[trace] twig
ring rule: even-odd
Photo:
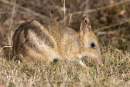
[[[66,13],[66,2],[67,1],[63,0],[64,2],[63,3],[63,7],[64,17],[63,21],[64,19],[64,23],[65,23],[65,19]]]
[[[10,44],[11,46],[12,40],[11,42],[10,37],[12,37],[12,33],[11,30],[14,22],[14,18],[16,13],[16,6],[15,8],[16,4],[16,0],[14,0],[13,5],[12,12],[10,20],[9,31],[10,31],[8,35],[8,44]]]
[[[45,21],[49,23],[50,21],[49,17],[45,16],[46,15],[41,15],[41,14],[32,10],[21,6],[16,3],[15,7],[18,8],[19,8],[25,11],[30,13],[35,16],[39,17],[44,20],[47,20]],[[0,0],[2,2],[9,5],[13,6],[15,4],[6,0]]]
[[[4,48],[12,48],[12,46],[10,45],[5,45],[7,46],[2,46],[4,47],[0,48],[0,54]]]
[[[97,32],[108,29],[114,27],[121,25],[122,25],[129,22],[130,20],[130,18],[126,19],[128,20],[122,21],[119,23],[107,26],[96,29],[95,32]]]
[[[70,13],[67,15],[66,16],[74,15],[79,14],[86,13],[84,14],[91,13],[103,10],[117,6],[130,2],[130,0],[127,0],[123,1],[123,0],[115,4],[102,7],[101,7],[94,9],[89,9],[86,11],[81,11]]]
[[[130,2],[130,0],[124,0],[126,1],[121,1],[117,3],[110,5],[105,6],[93,9],[87,9],[87,11],[81,11],[65,14],[67,15],[63,18],[66,19],[71,16],[79,14],[84,14],[82,13],[87,14],[100,11],[103,10],[117,6]],[[61,23],[65,21],[61,20],[60,23],[61,21]]]

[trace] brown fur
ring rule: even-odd
[[[58,44],[59,51],[63,58],[67,59],[68,60],[78,60],[82,63],[80,60],[90,60],[96,62],[98,64],[102,64],[102,61],[100,48],[97,36],[96,35],[92,30],[90,22],[88,18],[89,17],[85,17],[82,21],[81,23],[80,30],[81,31],[77,32],[73,29],[69,28],[70,27],[61,26],[61,24],[54,23],[50,28],[53,28],[49,30],[51,31],[49,32],[56,31],[54,34],[51,34],[55,37],[56,37],[55,35],[59,36],[55,39],[58,39],[58,41],[56,41]],[[55,33],[58,31],[58,32],[56,35]],[[94,45],[94,47],[90,47],[92,46]],[[57,35],[58,34],[60,35]]]
[[[33,21],[27,22],[21,25],[20,26],[15,32],[13,38],[13,55],[16,56],[23,58],[22,60],[26,60],[30,61],[33,60],[33,61],[41,59],[43,60],[54,61],[52,60],[56,58],[61,59],[73,60],[77,60],[82,64],[84,64],[82,60],[92,60],[96,62],[98,64],[102,64],[101,54],[99,45],[98,40],[96,36],[92,30],[91,27],[88,17],[85,17],[84,20],[82,20],[80,28],[80,32],[77,32],[70,28],[63,26],[59,23],[53,23],[53,24],[49,26],[48,30],[42,26],[39,22],[35,21]]]
[[[26,22],[20,25],[18,28],[15,32],[13,38],[13,57],[20,59],[23,61],[30,61],[43,60],[52,61],[54,57],[55,58],[59,58],[59,56],[56,50],[57,49],[57,45],[54,39],[53,38],[43,26],[38,22],[34,20],[32,21]],[[21,59],[22,58],[24,59]]]

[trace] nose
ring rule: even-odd
[[[97,65],[102,66],[103,64],[102,57],[94,58],[86,56],[84,56],[81,58],[84,63],[89,66],[92,66],[96,64]]]
[[[100,57],[95,60],[97,60],[97,64],[101,66],[103,66],[103,64],[102,57]]]

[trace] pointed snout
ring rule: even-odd
[[[98,58],[96,58],[96,61],[98,65],[103,66],[103,61],[101,56]]]
[[[89,66],[94,65],[103,66],[103,64],[102,57],[94,57],[96,58],[92,57],[91,57],[86,56],[82,57],[82,59],[86,65],[87,66],[88,65]]]

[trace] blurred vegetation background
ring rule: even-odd
[[[8,42],[7,42],[3,44],[10,45],[11,43],[11,38],[13,33],[16,28],[23,20],[25,21],[31,19],[35,19],[39,21],[43,24],[47,26],[48,25],[54,20],[56,20],[78,31],[79,30],[80,22],[83,16],[88,14],[91,20],[92,26],[94,30],[100,38],[101,41],[103,46],[107,46],[111,45],[119,49],[124,51],[126,50],[130,51],[130,4],[130,0],[0,0],[0,24],[3,26],[8,28],[7,37],[8,35]]]

